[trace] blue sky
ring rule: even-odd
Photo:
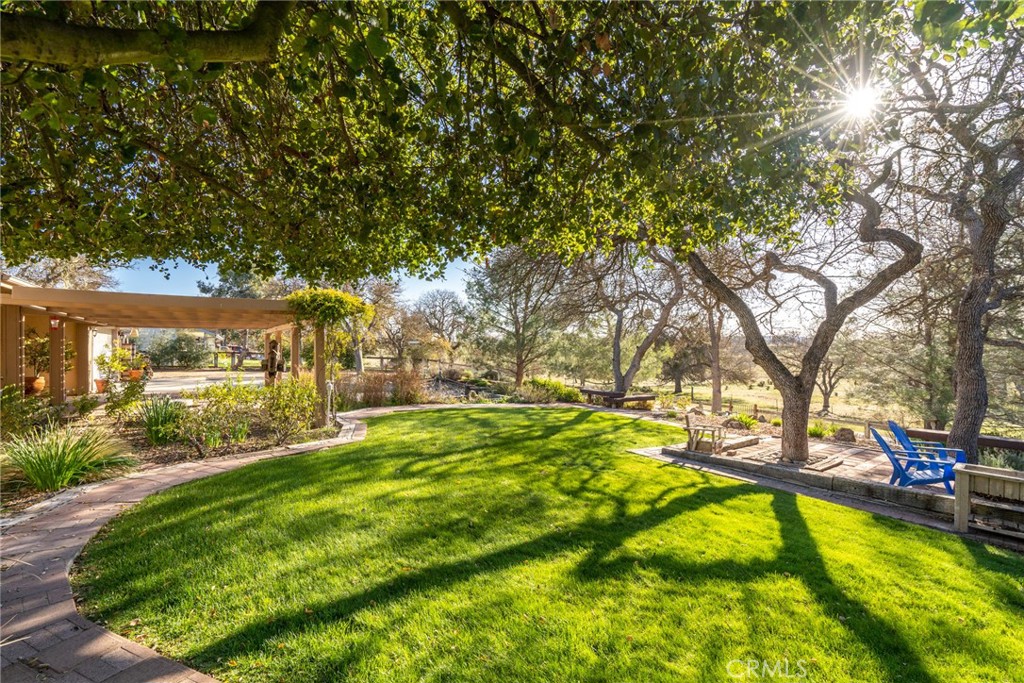
[[[196,283],[208,277],[212,280],[216,279],[216,266],[210,266],[205,269],[199,269],[180,261],[172,261],[165,264],[169,271],[169,277],[159,270],[154,270],[152,260],[139,261],[131,268],[116,268],[112,274],[119,280],[119,290],[126,292],[179,295],[200,295]],[[450,289],[464,296],[465,292],[465,276],[473,265],[460,259],[448,266],[441,278],[432,281],[404,276],[400,278],[403,288],[405,298],[412,301],[430,289]]]

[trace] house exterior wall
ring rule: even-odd
[[[113,347],[113,338],[114,332],[113,328],[107,327],[93,327],[91,333],[92,339],[91,380],[103,377],[95,361],[96,357],[102,354],[109,354]]]
[[[21,306],[0,305],[0,387],[13,384],[23,388],[24,380],[24,367],[23,344],[24,327],[23,312]]]

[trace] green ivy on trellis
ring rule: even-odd
[[[328,326],[347,320],[362,319],[367,321],[373,316],[373,307],[354,294],[333,289],[307,288],[290,293],[286,298],[290,308],[295,312],[297,322],[309,322],[317,325]]]

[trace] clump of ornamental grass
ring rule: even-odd
[[[51,426],[47,428],[38,428],[18,437],[12,439],[3,445],[3,454],[5,477],[11,481],[29,485],[40,491],[55,491],[89,481],[104,478],[123,471],[134,465],[135,461],[126,451],[125,445],[106,431],[93,428],[78,430],[70,426]]]

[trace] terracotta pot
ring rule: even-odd
[[[143,371],[140,369],[132,369],[127,372],[129,381],[139,381],[142,377]]]
[[[46,381],[44,377],[39,376],[39,377],[32,376],[30,377],[25,377],[25,388],[26,394],[30,395],[40,393],[45,389]]]
[[[108,380],[104,379],[95,379],[94,381],[96,388],[97,393],[104,393],[106,390],[108,384]]]

